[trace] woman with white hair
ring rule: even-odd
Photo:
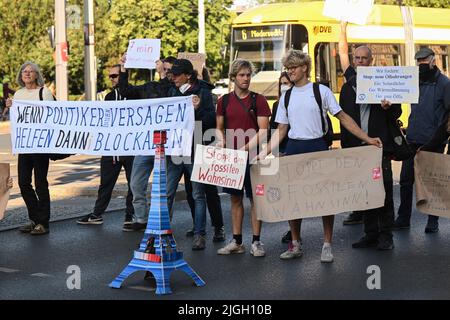
[[[30,223],[19,228],[19,231],[36,235],[41,235],[49,233],[50,207],[50,197],[47,178],[49,163],[49,158],[48,154],[19,154],[18,159],[18,180],[21,194],[27,207]],[[21,66],[17,76],[17,83],[21,88],[14,94],[13,99],[20,100],[53,100],[53,96],[49,89],[45,87],[44,79],[39,67],[33,62],[27,61]],[[6,107],[11,107],[12,103],[12,99],[6,100]],[[34,169],[35,191],[32,185],[32,175]]]

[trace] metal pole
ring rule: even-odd
[[[55,67],[56,83],[56,96],[58,100],[68,101],[68,79],[67,72],[68,54],[67,50],[68,50],[66,35],[66,23],[65,4],[65,0],[55,0],[55,57],[56,63]]]
[[[204,0],[198,0],[198,26],[199,30],[198,39],[198,53],[206,53],[205,46],[205,13]]]
[[[93,0],[84,0],[84,28],[85,50],[84,82],[85,84],[85,100],[96,100],[96,68],[95,64],[94,41],[94,7]]]

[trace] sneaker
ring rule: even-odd
[[[204,250],[206,246],[206,242],[205,237],[199,234],[195,234],[194,237],[192,246],[192,250]]]
[[[439,227],[438,220],[436,219],[430,219],[429,217],[427,224],[425,228],[425,233],[437,233],[439,231]]]
[[[392,229],[393,230],[409,229],[410,228],[410,224],[409,219],[406,219],[398,217],[394,222]]]
[[[125,219],[123,225],[126,226],[124,225],[129,225],[133,223],[133,217],[132,215],[128,215],[128,213],[125,217]]]
[[[333,262],[334,257],[333,257],[331,244],[327,243],[324,243],[322,250],[321,257],[321,262],[325,263],[329,263]]]
[[[291,231],[290,230],[286,232],[282,237],[281,242],[284,243],[290,243],[288,242],[292,241]]]
[[[343,225],[351,225],[362,224],[363,222],[363,217],[362,213],[351,213],[351,214],[347,216],[347,218],[343,221]]]
[[[229,244],[222,248],[217,251],[217,254],[221,255],[238,254],[243,253],[245,252],[245,248],[243,244],[237,244],[235,239],[233,239]]]
[[[392,250],[394,247],[393,239],[391,238],[384,238],[380,237],[378,242],[377,249],[380,250]]]
[[[364,236],[358,241],[352,244],[352,248],[367,248],[376,247],[378,244],[378,239],[376,238],[371,238],[367,236]]]
[[[86,216],[78,220],[77,219],[77,224],[86,225],[100,225],[103,223],[103,219],[101,216],[99,217],[92,214],[90,214]]]
[[[284,252],[280,255],[280,259],[287,260],[296,258],[300,258],[303,254],[303,253],[300,242],[298,245],[293,245],[292,240],[288,245],[288,250]]]
[[[131,224],[124,225],[122,230],[126,232],[139,231],[145,231],[147,226],[147,223],[141,223],[135,222]]]
[[[23,233],[30,233],[35,227],[36,226],[34,222],[32,222],[28,224],[21,227],[20,226],[18,230]]]
[[[264,257],[265,255],[265,251],[263,245],[264,244],[260,241],[254,241],[251,246],[250,254],[254,256],[255,257]]]
[[[193,237],[194,235],[194,228],[187,230],[186,233],[186,237]]]
[[[49,229],[44,227],[42,224],[37,224],[34,229],[29,233],[32,235],[42,235],[47,234],[49,233]]]
[[[213,238],[213,242],[221,242],[225,241],[225,233],[223,225],[222,227],[216,228],[215,229]]]

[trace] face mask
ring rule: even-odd
[[[281,85],[280,89],[282,94],[289,90],[291,87],[288,85]]]
[[[181,87],[180,85],[179,91],[183,94],[190,88],[190,84],[188,83],[183,84]]]
[[[420,64],[419,67],[419,75],[422,76],[427,74],[431,69],[430,70],[430,65],[427,63],[423,63],[425,64]]]

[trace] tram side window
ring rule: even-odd
[[[450,46],[446,45],[418,45],[420,46],[416,46],[416,51],[424,47],[428,47],[434,51],[435,53],[435,59],[437,67],[448,77],[450,77],[449,59],[450,47]]]
[[[332,89],[333,92],[339,92],[345,80],[344,81],[343,71],[341,66],[338,51],[338,43],[318,43],[315,48],[314,56],[315,60],[315,81],[328,86]],[[404,52],[403,45],[397,44],[368,44],[367,46],[371,49],[373,57],[372,66],[399,66],[403,64],[402,52]],[[353,43],[349,45],[349,58],[351,62],[353,59],[353,53],[355,49],[364,44],[357,44]],[[447,73],[448,71],[448,56],[447,54],[446,59]]]

